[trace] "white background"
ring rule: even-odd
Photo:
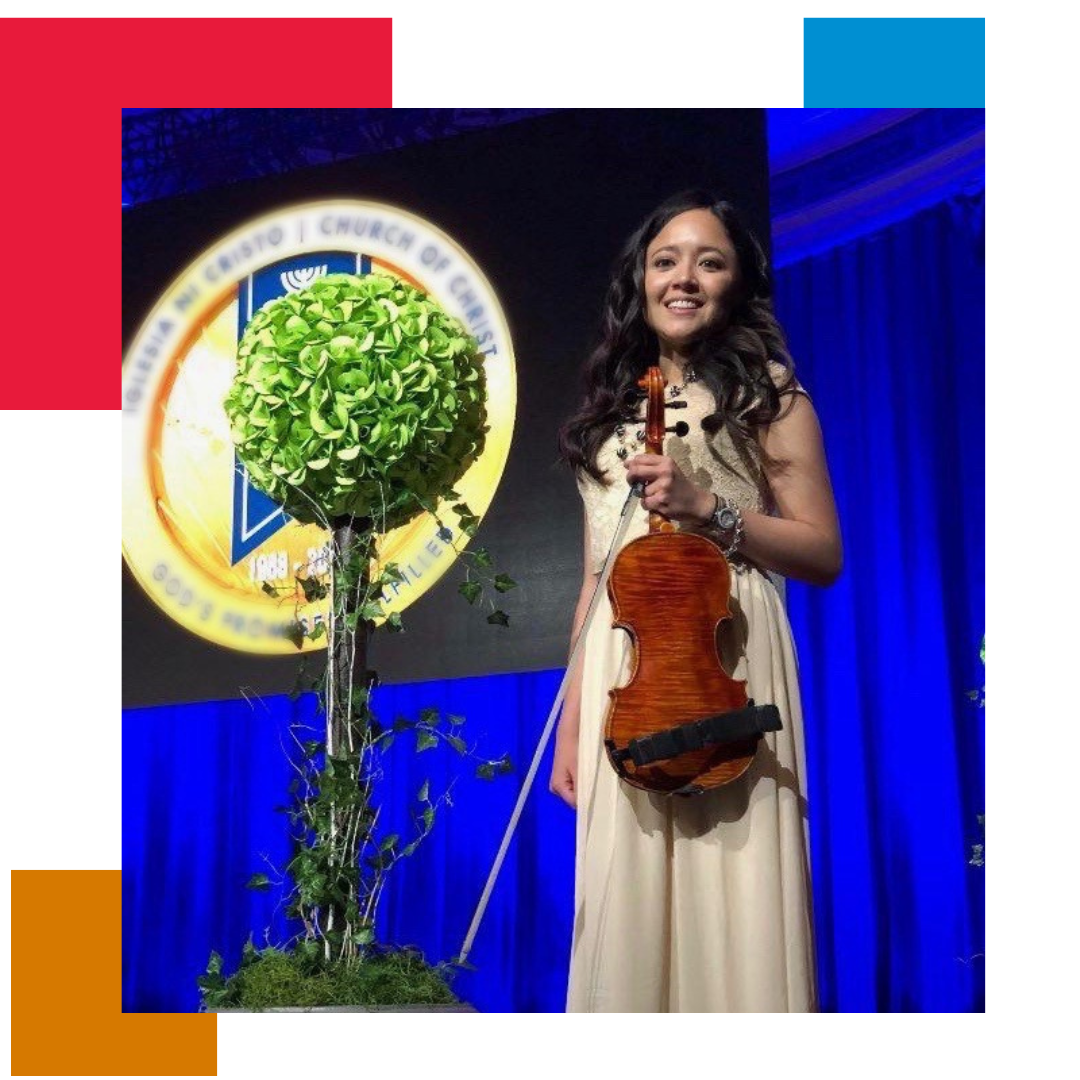
[[[956,1077],[988,1070],[1059,1075],[1068,1059],[1076,981],[1075,898],[1078,771],[1075,589],[1077,377],[1074,175],[1067,162],[1074,136],[1064,103],[1075,98],[1073,36],[1044,13],[1050,6],[1028,3],[1021,16],[997,17],[978,4],[904,11],[905,16],[987,17],[988,197],[988,804],[988,1013],[984,1016],[657,1017],[462,1016],[231,1016],[219,1018],[219,1076],[490,1076],[688,1069],[729,1076]],[[118,413],[6,413],[0,421],[5,511],[0,543],[7,588],[6,840],[11,869],[120,867],[120,423]],[[802,16],[897,15],[879,4],[835,3],[823,12],[792,4],[543,4],[411,4],[403,14],[333,1],[318,6],[320,15],[394,15],[394,104],[400,106],[797,107],[802,105]],[[276,4],[186,5],[182,14],[296,14]],[[143,14],[134,4],[112,4],[94,14]],[[8,344],[5,378],[19,378]],[[47,762],[49,798],[39,770]]]

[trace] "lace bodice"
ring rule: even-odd
[[[701,420],[714,410],[713,398],[701,381],[687,384],[681,396],[687,403],[686,409],[668,413],[669,424],[684,419],[691,429],[685,437],[668,436],[664,449],[692,483],[731,500],[742,509],[768,513],[773,509],[767,481],[759,465],[749,454],[737,451],[729,433],[723,429],[714,436],[702,431]],[[593,573],[599,572],[612,541],[628,490],[622,461],[617,454],[622,444],[631,457],[642,451],[642,444],[636,441],[635,432],[644,425],[645,402],[640,405],[641,422],[626,424],[622,443],[616,434],[603,444],[598,454],[598,464],[612,482],[610,486],[604,486],[586,475],[578,481],[590,532],[590,555]],[[638,504],[626,537],[627,541],[648,532],[648,513]]]

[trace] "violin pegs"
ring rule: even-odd
[[[687,402],[683,400],[684,401],[674,401],[666,403],[666,409],[683,409],[687,407]]]
[[[689,426],[687,422],[683,421],[678,421],[675,425],[665,428],[666,433],[672,433],[679,437],[685,437],[689,431]]]

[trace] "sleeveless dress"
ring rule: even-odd
[[[764,735],[752,765],[740,780],[694,797],[671,797],[638,790],[619,779],[603,751],[602,733],[611,687],[625,685],[630,676],[630,638],[614,627],[607,595],[603,596],[585,642],[578,757],[575,907],[567,1012],[802,1012],[816,1009],[804,747],[795,652],[778,580],[737,555],[731,561],[731,612],[719,634],[720,654],[728,674],[747,681],[747,694],[758,704],[777,704],[783,730]],[[702,383],[690,382],[682,391],[688,407],[677,415],[691,425],[688,437],[667,439],[666,450],[692,482],[734,500],[743,510],[771,511],[768,484],[753,460],[739,456],[726,432],[708,436],[699,421],[713,411],[712,397]],[[590,529],[592,570],[598,574],[612,539],[628,489],[615,435],[601,449],[597,462],[614,482],[608,488],[586,476],[579,484]],[[648,531],[647,513],[638,505],[625,542]],[[630,457],[641,451],[630,423],[622,441]]]

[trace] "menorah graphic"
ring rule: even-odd
[[[281,272],[280,279],[283,286],[288,292],[296,292],[305,288],[318,278],[327,274],[327,264],[315,267],[307,267]]]

